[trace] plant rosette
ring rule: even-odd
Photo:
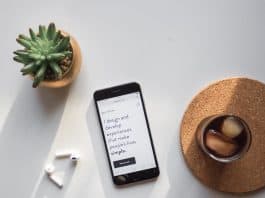
[[[81,53],[80,48],[76,40],[71,36],[67,33],[63,31],[57,31],[54,23],[50,23],[47,29],[45,26],[39,25],[39,32],[35,33],[32,29],[29,29],[30,37],[20,34],[16,41],[25,48],[14,52],[15,55],[14,60],[24,65],[21,71],[23,75],[29,75],[33,82],[33,86],[34,88],[39,86],[43,87],[58,88],[66,86],[73,82],[76,78],[80,71],[81,63]]]

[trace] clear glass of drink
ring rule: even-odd
[[[197,142],[202,151],[208,156],[214,160],[223,163],[229,163],[233,161],[237,160],[241,158],[246,154],[249,149],[251,145],[251,132],[249,127],[245,121],[241,118],[235,115],[229,114],[217,114],[219,115],[214,115],[206,118],[202,120],[197,128],[196,132]]]

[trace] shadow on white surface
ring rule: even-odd
[[[63,182],[63,186],[64,187],[60,188],[49,179],[47,174],[43,172],[40,179],[41,179],[40,183],[37,187],[36,192],[30,197],[33,198],[61,198],[65,197],[67,191],[72,178],[76,167],[71,160],[67,159],[55,159],[51,162],[55,167],[55,173]]]
[[[44,88],[32,89],[27,82],[21,86],[21,89],[6,119],[0,134],[0,145],[1,165],[0,176],[1,174],[0,185],[0,195],[6,198],[12,198],[16,197],[25,198],[29,197],[39,176],[51,147],[61,120],[69,90],[69,88],[57,89],[48,89]]]
[[[145,198],[149,197],[156,182],[152,181],[140,182],[134,184],[126,185],[123,187],[119,187],[113,184],[112,179],[111,173],[108,162],[103,140],[102,134],[97,116],[95,105],[92,100],[88,107],[87,116],[87,121],[89,132],[91,139],[94,151],[98,153],[95,153],[96,159],[95,159],[97,164],[101,182],[104,193],[106,198],[116,197],[116,198],[120,197],[122,198],[126,197],[128,198],[130,197]]]
[[[179,197],[192,198],[194,197],[194,192],[197,191],[197,195],[196,198],[213,198],[225,197],[221,195],[224,193],[220,193],[206,187],[197,180],[191,173],[186,164],[182,155],[179,139],[178,133],[179,129],[172,141],[168,155],[167,170],[167,174],[169,178],[169,190],[167,196],[167,198],[175,198],[177,194]],[[226,195],[226,198],[234,197],[236,196],[232,196]],[[190,179],[192,178],[193,180]]]

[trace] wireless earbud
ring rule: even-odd
[[[55,168],[52,164],[48,164],[45,168],[45,172],[48,173],[46,174],[50,176],[55,170]]]
[[[49,179],[60,188],[64,187],[63,186],[63,182],[62,179],[55,175],[51,175],[50,174]]]
[[[58,151],[60,152],[56,152],[55,157],[58,158],[67,158],[71,156],[73,152],[71,151]]]
[[[71,161],[75,163],[77,163],[78,162],[80,158],[80,154],[76,152],[74,153],[72,153],[70,157]]]
[[[55,168],[53,164],[48,164],[45,168],[45,172],[46,172],[50,180],[59,187],[61,188],[63,187],[63,183],[61,179],[54,175],[53,174],[55,170]]]

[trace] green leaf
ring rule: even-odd
[[[58,61],[64,58],[65,57],[64,53],[52,53],[54,54],[49,54],[47,57],[48,60]]]
[[[27,60],[31,60],[30,59],[29,55],[30,53],[24,50],[18,50],[14,52],[12,52],[16,55],[17,55],[23,59],[27,61]]]
[[[56,28],[54,23],[50,23],[48,27],[47,34],[47,38],[50,40],[54,39],[56,32]]]
[[[33,41],[31,41],[31,43],[32,47],[30,48],[34,47],[36,50],[40,48],[39,44],[37,42]]]
[[[58,64],[54,62],[51,62],[49,63],[50,67],[54,73],[55,73],[58,79],[61,79],[62,77],[62,71]]]
[[[31,50],[26,50],[30,53],[40,53],[38,48],[33,46],[29,49]]]
[[[31,43],[29,41],[19,38],[17,38],[16,41],[20,44],[26,48],[30,49],[31,47]]]
[[[62,53],[66,56],[68,56],[72,55],[72,52],[70,51],[65,51]]]
[[[46,58],[40,54],[37,54],[31,53],[27,56],[30,58],[36,60],[42,60]],[[43,59],[43,57],[44,57],[44,58]]]
[[[47,64],[45,63],[43,63],[40,68],[37,72],[34,78],[33,84],[33,88],[36,88],[43,79],[44,79],[46,70],[47,68]]]
[[[62,35],[61,36],[61,31],[60,31],[56,32],[56,33],[53,40],[54,40],[54,43],[60,42],[58,41],[61,39]]]
[[[55,52],[60,52],[66,50],[69,45],[70,39],[70,37],[63,37],[65,38],[61,39],[59,43],[55,46],[54,51]]]
[[[45,41],[40,38],[36,38],[38,39],[35,41],[37,48],[39,51],[43,49],[43,42]]]
[[[21,70],[22,73],[23,71],[23,75],[30,74],[28,73],[33,73],[39,68],[39,64],[38,66],[35,62],[32,62],[24,66]]]
[[[43,26],[45,35],[47,39],[47,30],[46,26]]]
[[[46,39],[46,33],[45,26],[39,25],[39,34],[40,38],[45,39]]]
[[[28,41],[31,42],[31,39],[28,37],[22,34],[20,34],[19,37],[20,38]]]
[[[39,66],[40,65],[44,62],[41,60],[37,60],[36,62],[35,60],[35,65]]]
[[[26,58],[21,56],[15,56],[13,59],[14,61],[25,64],[29,64],[32,60]]]
[[[24,56],[28,56],[29,53],[27,51],[23,50],[17,50],[13,52],[15,55]]]
[[[30,35],[32,40],[35,41],[37,40],[37,36],[31,28],[29,30]]]

